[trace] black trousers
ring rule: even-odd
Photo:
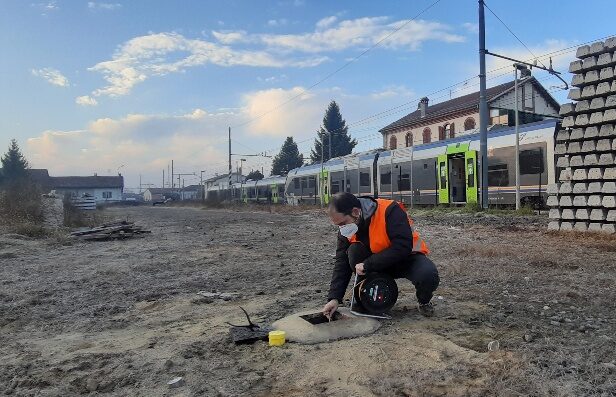
[[[391,276],[396,279],[405,278],[411,281],[415,287],[417,300],[421,304],[429,303],[433,296],[433,293],[437,288],[439,284],[439,276],[435,264],[426,256],[422,254],[413,254],[403,261],[399,263],[395,263],[383,272]],[[363,262],[373,254],[361,243],[352,243],[348,249],[347,253],[352,271],[355,272],[355,265]]]

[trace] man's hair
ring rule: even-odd
[[[335,210],[335,211],[344,215],[351,215],[353,208],[361,208],[361,204],[358,198],[354,195],[350,193],[346,192],[341,192],[331,196],[328,206],[330,210]]]

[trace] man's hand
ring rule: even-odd
[[[355,268],[357,275],[365,275],[364,266],[364,264],[362,263],[360,263],[356,265]]]
[[[335,299],[331,299],[323,308],[322,313],[330,320],[337,309],[339,304],[337,300]]]

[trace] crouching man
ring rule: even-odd
[[[419,313],[429,318],[435,313],[431,301],[433,294],[439,283],[439,274],[434,264],[427,256],[429,252],[426,244],[412,227],[412,221],[400,204],[392,200],[363,197],[359,198],[349,193],[339,193],[331,197],[328,209],[328,213],[333,224],[339,227],[335,263],[328,296],[328,302],[323,309],[323,314],[329,318],[333,315],[342,301],[353,272],[360,276],[371,272],[386,273],[396,279],[405,278],[411,281],[415,287]]]

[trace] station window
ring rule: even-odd
[[[301,188],[303,189],[307,189],[308,187],[308,182],[307,178],[301,178]]]
[[[508,168],[507,164],[495,164],[493,165],[489,165],[488,170],[488,186],[509,186],[509,177]]]
[[[293,179],[294,183],[294,187],[295,189],[299,189],[300,187],[300,182],[299,178],[295,178]]]
[[[533,150],[525,150],[521,151],[519,156],[520,166],[520,174],[524,175],[533,174],[539,174],[544,172],[543,154],[541,149],[537,149]]]

